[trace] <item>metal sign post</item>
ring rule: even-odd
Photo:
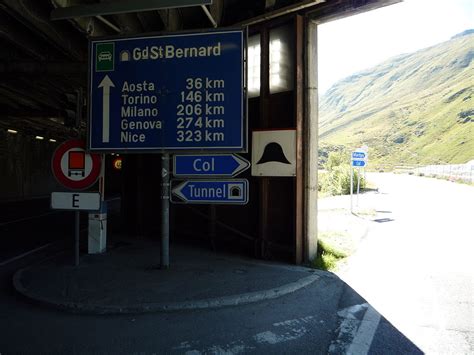
[[[51,208],[61,210],[74,210],[75,214],[74,233],[74,265],[79,266],[80,228],[80,211],[95,211],[100,209],[100,200],[101,198],[99,193],[66,192],[53,192],[51,195]]]
[[[162,155],[162,197],[162,213],[161,230],[162,234],[161,241],[161,260],[160,265],[161,269],[169,269],[169,221],[170,201],[169,203],[170,195],[170,180],[169,167],[170,155],[166,153]]]
[[[361,171],[359,167],[357,170],[358,177],[357,190],[357,194],[356,205],[358,208],[359,204],[359,200],[360,186],[360,173],[361,175],[360,171]]]
[[[351,164],[350,173],[350,212],[353,213],[353,168]]]
[[[75,257],[74,261],[75,260],[74,264],[76,267],[79,266],[79,255],[80,249],[79,251],[80,245],[80,211],[75,211]]]
[[[364,168],[365,173],[365,167],[368,161],[368,155],[367,151],[369,147],[365,146],[357,149],[351,153],[351,180],[350,184],[351,184],[350,190],[351,196],[351,213],[353,213],[353,179],[354,167],[357,168],[357,189],[356,206],[358,207],[359,203],[360,183],[361,168]]]
[[[244,58],[246,36],[243,30],[230,29],[216,31],[161,35],[144,35],[133,37],[93,39],[89,41],[88,146],[90,151],[103,152],[147,152],[162,153],[162,210],[161,269],[169,268],[170,152],[199,152],[234,153],[247,151],[247,131]],[[198,194],[217,194],[211,200],[229,204],[242,204],[248,202],[248,182],[237,181],[215,183],[182,185],[176,193],[182,201],[202,203],[207,199]],[[221,156],[182,158],[176,166],[184,168],[185,174],[192,170],[194,176],[204,176],[208,174],[219,176],[233,176],[248,168],[248,162],[236,156]]]
[[[53,175],[59,183],[67,188],[77,190],[83,190],[93,185],[97,180],[100,174],[102,167],[102,163],[101,156],[97,154],[90,154],[85,151],[85,142],[80,140],[70,140],[60,145],[53,154],[52,161],[52,169]],[[61,192],[53,192],[51,195],[51,209],[75,210],[75,220],[74,265],[79,266],[80,223],[80,211],[95,211],[100,209],[100,201],[101,197],[99,193]]]

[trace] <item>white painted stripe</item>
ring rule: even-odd
[[[56,243],[58,243],[62,241],[60,240],[58,241],[54,241],[39,247],[26,252],[22,254],[16,256],[0,263],[0,267],[4,266],[34,253],[42,250]],[[84,228],[80,229],[80,232],[84,232],[84,231],[88,230],[88,226]]]
[[[53,212],[49,212],[42,214],[39,215],[26,217],[1,223],[0,222],[0,226],[5,226],[7,225],[16,223],[30,220],[54,214],[60,213],[62,212],[54,211]]]
[[[313,316],[308,316],[300,318],[281,321],[272,324],[274,331],[267,330],[254,335],[246,339],[236,339],[224,345],[215,345],[200,349],[200,341],[183,341],[172,350],[188,350],[184,353],[188,355],[215,354],[224,355],[231,355],[243,353],[253,353],[258,346],[272,345],[297,340],[304,336],[309,334],[310,330],[315,326],[324,323],[324,321]]]
[[[50,243],[49,243],[34,249],[24,253],[16,256],[12,258],[7,260],[0,263],[0,267],[4,266],[10,263],[22,258],[39,251],[44,249],[57,242],[52,242]]]
[[[380,315],[373,307],[369,305],[367,310],[355,336],[353,340],[348,349],[347,354],[362,355],[366,355],[370,349],[375,333],[380,321]]]

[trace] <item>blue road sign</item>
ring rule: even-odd
[[[365,159],[366,157],[366,153],[364,152],[359,151],[356,151],[352,152],[352,159]]]
[[[243,65],[244,35],[242,30],[222,30],[211,32],[158,36],[146,36],[130,38],[90,40],[89,63],[89,149],[93,151],[212,151],[231,152],[246,151],[247,128],[245,117],[243,85],[244,72]]]
[[[230,179],[228,180],[189,180],[181,183],[172,189],[172,196],[172,202],[181,202],[193,204],[233,204],[240,205],[247,204],[248,200],[248,196],[249,184],[247,179]],[[176,197],[180,200],[177,200],[173,197]]]
[[[352,166],[355,167],[365,167],[366,165],[366,161],[364,160],[352,160],[351,163],[352,161]]]
[[[174,155],[174,177],[190,177],[223,176],[230,177],[235,176],[244,171],[250,167],[250,162],[237,155],[229,154],[216,154],[212,155]]]

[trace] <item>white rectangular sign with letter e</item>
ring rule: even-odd
[[[70,210],[78,210],[95,211],[100,209],[100,193],[67,192],[53,192],[51,195],[51,209]]]

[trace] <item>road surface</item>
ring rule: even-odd
[[[338,275],[345,281],[401,332],[424,352],[430,354],[474,354],[474,187],[435,179],[405,175],[383,174],[372,174],[368,177],[379,187],[379,192],[361,196],[359,208],[366,211],[373,208],[376,212],[367,235],[358,252]],[[383,337],[375,337],[372,346],[372,351],[378,349],[383,352]]]
[[[379,192],[361,196],[359,209],[376,209],[378,214],[365,216],[371,220],[369,233],[363,240],[358,253],[349,262],[349,268],[337,275],[320,271],[321,278],[311,285],[282,297],[246,305],[193,311],[110,316],[66,313],[29,303],[12,290],[12,275],[16,270],[51,256],[46,251],[0,266],[0,353],[97,354],[248,354],[421,354],[425,352],[435,354],[473,354],[473,268],[471,254],[473,250],[473,214],[474,188],[442,181],[400,175],[380,174],[370,177],[380,186]],[[335,200],[338,208],[348,206],[348,196]],[[142,290],[135,284],[124,287]]]

